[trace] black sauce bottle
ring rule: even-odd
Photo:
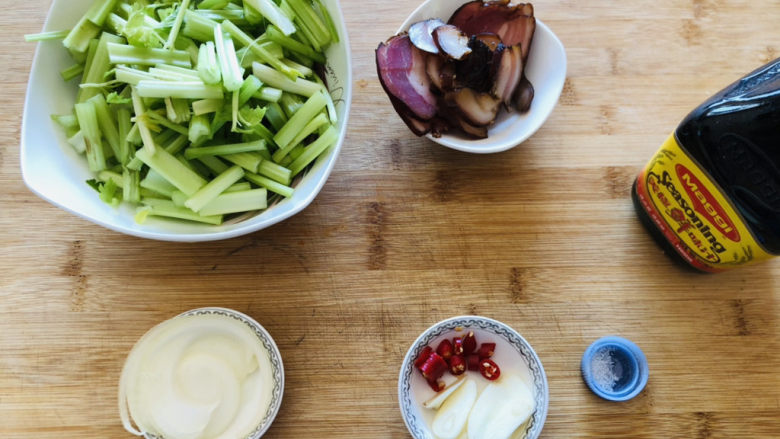
[[[640,220],[668,254],[681,263],[703,272],[718,272],[767,259],[780,254],[780,57],[745,76],[716,94],[695,109],[685,118],[634,182],[631,195]]]

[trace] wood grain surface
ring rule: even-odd
[[[254,316],[272,334],[281,349],[287,378],[282,409],[266,438],[409,438],[396,401],[397,374],[404,354],[418,334],[435,322],[455,315],[479,313],[515,327],[535,348],[548,374],[551,403],[542,438],[780,438],[780,260],[713,276],[693,274],[674,266],[640,227],[628,195],[632,179],[685,114],[718,89],[778,55],[780,1],[716,0],[547,0],[535,2],[537,15],[559,36],[567,50],[569,69],[560,103],[542,129],[523,145],[502,154],[480,156],[458,153],[412,135],[394,113],[377,80],[373,52],[417,6],[417,1],[345,0],[341,2],[350,35],[354,69],[354,101],[346,141],[332,176],[312,205],[293,218],[256,234],[220,242],[193,244],[155,242],[121,235],[77,218],[37,198],[22,183],[19,162],[19,137],[25,90],[35,44],[23,42],[23,35],[40,31],[51,0],[0,1],[0,256],[0,438],[129,438],[119,423],[116,398],[118,375],[130,347],[150,326],[183,311],[202,306],[227,306]],[[640,345],[649,359],[650,377],[646,390],[628,403],[610,403],[599,399],[582,384],[579,359],[590,342],[608,333],[626,336]]]

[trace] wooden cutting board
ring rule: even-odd
[[[77,218],[42,201],[25,188],[19,172],[19,136],[26,83],[35,46],[21,36],[41,30],[50,0],[0,1],[0,64],[4,68],[0,97],[0,438],[129,438],[119,424],[116,399],[118,375],[130,347],[150,326],[183,311],[202,306],[226,306],[252,315],[271,332],[282,352],[287,380],[281,412],[266,438],[409,438],[397,404],[397,376],[404,353],[420,332],[440,319],[463,314],[485,315],[512,325],[535,347],[549,378],[551,403],[542,438],[780,438],[780,260],[715,276],[694,275],[671,264],[640,226],[629,199],[629,188],[637,172],[690,109],[726,84],[778,55],[780,2],[733,0],[580,1],[548,0],[535,3],[537,15],[562,39],[568,54],[567,79],[558,107],[538,134],[510,152],[486,156],[458,153],[411,135],[393,111],[376,77],[373,52],[418,4],[414,1],[343,0],[341,4],[350,34],[354,71],[354,100],[345,144],[333,174],[313,204],[297,216],[259,233],[226,241],[198,244],[161,243],[123,236]],[[646,390],[629,403],[608,403],[589,392],[580,378],[579,359],[590,342],[608,333],[626,336],[640,345],[649,359],[650,377]]]

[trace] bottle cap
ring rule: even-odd
[[[648,379],[648,366],[646,357],[639,347],[634,343],[627,339],[615,336],[607,336],[596,341],[587,348],[582,358],[581,369],[584,381],[595,394],[607,400],[614,401],[624,401],[632,399],[644,389]]]

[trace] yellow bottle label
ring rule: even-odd
[[[641,205],[669,242],[688,263],[703,271],[718,272],[739,266],[765,260],[773,257],[757,241],[746,225],[744,220],[718,186],[710,177],[680,146],[672,134],[637,179],[637,195]]]

